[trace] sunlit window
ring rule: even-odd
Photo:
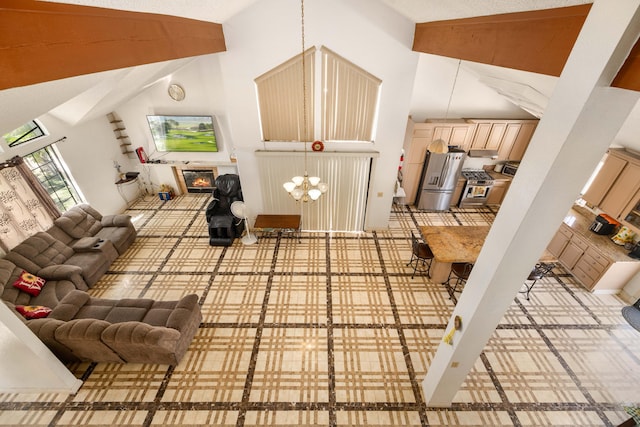
[[[29,167],[59,208],[63,212],[76,205],[83,202],[83,198],[74,183],[54,145],[50,145],[43,148],[28,155],[24,156],[24,161]]]
[[[46,131],[42,125],[35,120],[33,120],[4,135],[3,136],[9,146],[12,147],[34,140],[47,135]]]

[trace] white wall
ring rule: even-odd
[[[419,122],[429,119],[489,118],[498,119],[529,119],[536,118],[507,100],[495,91],[479,81],[477,74],[469,70],[470,64],[463,60],[456,81],[455,76],[458,65],[458,59],[437,56],[424,53],[420,54],[411,103],[411,115],[414,121]],[[447,106],[451,96],[451,103],[447,114]],[[500,67],[488,67],[495,70]]]
[[[383,81],[376,141],[372,144],[325,144],[325,151],[351,151],[374,150],[380,153],[371,180],[370,197],[368,208],[367,229],[382,228],[387,226],[397,168],[409,109],[412,86],[419,54],[411,51],[414,24],[382,4],[360,0],[310,0],[305,3],[305,47],[325,46],[379,78]],[[260,149],[300,150],[300,144],[261,143],[254,79],[265,72],[298,54],[301,49],[299,4],[285,0],[260,1],[223,25],[229,52],[220,55],[232,137],[237,150],[239,170],[242,181],[245,200],[253,212],[260,212],[263,202],[258,183],[260,179],[254,151]],[[318,131],[315,138],[321,138]]]
[[[233,142],[229,132],[229,127],[219,62],[219,54],[198,57],[170,75],[160,80],[126,103],[118,107],[116,111],[126,124],[128,132],[134,148],[143,147],[150,160],[159,160],[169,162],[183,162],[228,165],[233,147]],[[219,149],[218,153],[198,153],[158,152],[154,146],[146,116],[159,114],[174,115],[210,115],[214,117],[214,126]],[[161,184],[170,184],[177,190],[170,165],[158,164],[142,165],[136,160],[132,160],[134,167],[141,172],[141,176],[150,192],[155,193]],[[184,101],[175,101],[168,96],[167,89],[170,83],[181,84],[186,94]],[[218,173],[235,173],[236,169],[232,166],[219,167]]]

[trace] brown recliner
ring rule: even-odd
[[[149,299],[129,299],[115,300],[95,298],[82,291],[72,291],[61,301],[47,318],[30,320],[27,324],[60,359],[67,361],[79,360],[97,362],[178,364],[186,352],[190,343],[198,329],[202,318],[197,295],[190,294],[177,301],[157,301]]]
[[[105,215],[104,216],[88,204],[80,204],[71,208],[54,221],[54,224],[47,232],[57,239],[69,246],[73,247],[80,239],[93,237],[103,240],[111,241],[120,256],[122,255],[135,240],[137,233],[131,221],[131,217],[125,214]]]
[[[5,258],[24,270],[41,277],[44,275],[43,269],[63,265],[80,267],[80,273],[88,287],[92,287],[108,269],[112,262],[117,258],[118,254],[110,240],[102,241],[97,237],[80,239],[71,248],[45,232],[37,232],[12,249],[6,254]]]

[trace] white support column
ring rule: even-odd
[[[449,405],[529,273],[557,229],[588,178],[640,97],[640,93],[612,88],[609,85],[640,34],[640,0],[596,0],[578,38],[520,167],[451,318],[446,331],[452,330],[454,316],[462,317],[462,330],[455,333],[452,346],[441,342],[423,383],[427,406],[444,407]]]
[[[47,393],[56,392],[72,394],[76,393],[82,384],[82,381],[76,378],[5,304],[0,301],[0,361],[0,392],[7,393]]]

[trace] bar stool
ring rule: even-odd
[[[461,291],[470,275],[473,265],[472,263],[465,262],[461,262],[457,263],[452,263],[450,272],[446,282],[451,287],[451,280],[456,280],[449,298],[452,299],[453,294],[458,290],[458,286],[460,286],[460,291]]]
[[[420,264],[420,272],[426,272],[428,277],[430,277],[430,269],[434,256],[434,255],[427,243],[418,240],[413,232],[411,232],[412,250],[412,256],[407,266],[414,265],[414,270],[411,278],[413,279]]]
[[[529,302],[529,294],[535,284],[539,280],[543,278],[550,272],[553,267],[553,264],[537,263],[532,270],[526,280],[529,281],[534,281],[530,284],[524,283],[525,290],[518,291],[520,293],[524,293],[526,298]]]

